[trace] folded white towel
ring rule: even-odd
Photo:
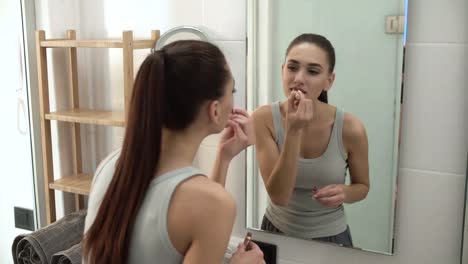
[[[236,251],[239,244],[243,242],[243,238],[235,237],[236,236],[231,236],[229,243],[224,256],[224,260],[223,262],[224,264],[228,264],[232,256]]]

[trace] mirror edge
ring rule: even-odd
[[[256,94],[254,93],[252,88],[255,82],[255,76],[254,72],[256,61],[252,55],[256,52],[255,45],[256,41],[255,34],[255,28],[254,24],[257,19],[257,1],[253,0],[245,0],[246,6],[247,23],[246,24],[246,94],[245,92],[247,112],[251,114],[255,110],[256,100]],[[245,207],[246,211],[245,218],[246,229],[250,229],[249,227],[253,226],[252,219],[256,219],[252,214],[253,210],[252,205],[256,203],[256,199],[254,196],[256,185],[254,178],[256,175],[254,170],[255,166],[254,151],[254,146],[246,150],[246,171],[245,188],[246,192]]]
[[[462,234],[460,250],[460,264],[467,263],[468,263],[468,212],[467,208],[468,204],[468,192],[467,194],[468,188],[468,151],[467,153],[467,163],[465,175],[465,183],[464,202],[465,200],[463,211],[462,230]]]

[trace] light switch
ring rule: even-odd
[[[404,33],[405,16],[386,16],[385,23],[385,32],[388,34],[400,34]]]
[[[26,229],[27,230],[34,231],[35,227],[34,224],[34,214],[32,210],[18,207],[14,207],[14,211],[15,225],[16,228]]]
[[[386,29],[386,33],[388,33],[392,34],[397,33],[398,29],[398,17],[396,16],[387,16],[386,19],[386,26],[385,24]]]

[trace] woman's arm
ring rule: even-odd
[[[232,115],[231,115],[226,128],[223,132],[218,149],[216,159],[210,177],[210,179],[220,184],[224,187],[225,185],[225,181],[228,168],[231,161],[237,154],[255,142],[254,130],[251,118],[249,118],[249,114],[244,110],[239,108],[235,108]]]
[[[203,264],[201,263],[216,264],[222,263],[236,216],[236,206],[233,197],[228,193],[218,184],[214,183],[205,177],[200,177],[191,178],[181,183],[176,189],[171,200],[168,213],[168,231],[170,240],[174,246],[184,257],[184,263]]]
[[[271,111],[268,106],[264,106],[256,110],[253,115],[256,138],[255,150],[256,148],[256,156],[259,167],[265,186],[270,198],[273,203],[282,206],[287,205],[291,196],[295,183],[297,171],[297,162],[299,155],[299,148],[301,140],[301,132],[286,132],[282,149],[280,154],[273,136],[267,124],[268,120],[267,117],[271,115]]]
[[[231,159],[225,158],[223,157],[225,156],[220,153],[222,152],[219,148],[218,150],[214,166],[213,167],[210,175],[210,179],[215,182],[219,183],[222,187],[226,187],[225,186],[226,177],[229,166]]]
[[[233,197],[218,184],[214,183],[203,176],[194,177],[181,183],[176,189],[171,200],[168,215],[168,231],[171,242],[179,253],[184,255],[184,263],[197,264],[217,264],[222,263],[230,237],[236,214],[236,206]],[[233,264],[250,263],[255,264],[264,264],[263,259],[263,254],[260,248],[252,243],[248,250],[245,246],[239,246],[230,263]]]
[[[343,130],[343,141],[348,153],[348,163],[351,181],[351,185],[345,186],[345,203],[353,203],[362,200],[366,197],[370,187],[369,178],[368,144],[367,134],[363,123],[357,118],[349,114],[345,114]]]
[[[217,264],[222,263],[224,256],[227,247],[234,222],[236,213],[236,207],[233,198],[225,192],[221,192],[210,194],[200,202],[204,204],[197,215],[193,218],[191,224],[194,225],[194,229],[192,241],[185,255],[183,263],[197,264],[198,263]]]
[[[330,207],[336,207],[344,203],[353,203],[364,199],[367,195],[370,186],[369,179],[368,145],[368,142],[365,127],[359,119],[347,113],[346,113],[344,118],[343,133],[343,142],[345,149],[348,154],[348,163],[351,181],[351,185],[346,185],[340,184],[327,186],[319,190],[313,197],[325,206]]]
[[[289,109],[287,115],[284,142],[280,153],[275,141],[271,127],[273,122],[272,120],[271,107],[267,106],[260,107],[253,115],[256,138],[256,154],[263,180],[270,198],[273,203],[281,206],[287,205],[291,196],[296,180],[297,170],[303,126],[313,117],[313,112],[312,101],[304,98],[302,94],[299,94],[301,100],[296,100],[293,92],[288,101],[288,107]]]

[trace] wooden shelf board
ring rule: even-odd
[[[104,111],[85,109],[73,109],[71,110],[60,111],[47,113],[45,115],[45,119],[69,122],[91,124],[100,125],[117,126],[125,127],[125,118],[123,112]]]
[[[49,183],[49,188],[77,194],[85,195],[89,195],[93,176],[88,174],[79,174],[75,175],[66,177],[58,179],[53,182]]]
[[[71,48],[71,47],[78,48],[123,48],[123,40],[78,40],[56,39],[50,39],[48,40],[41,41],[41,47],[52,48],[56,47],[60,47]],[[139,39],[131,41],[134,49],[143,49],[150,48],[154,47],[155,41],[153,40],[144,39],[138,40]]]
[[[134,49],[147,49],[154,48],[156,43],[156,41],[154,40],[134,40],[133,43],[134,43],[133,46]]]

